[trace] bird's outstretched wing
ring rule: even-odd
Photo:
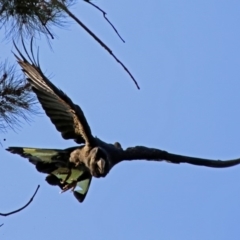
[[[6,150],[14,154],[17,154],[23,157],[28,159],[31,163],[35,165],[37,170],[40,172],[48,174],[45,180],[51,185],[55,185],[61,188],[62,192],[72,189],[75,196],[79,202],[83,202],[87,194],[91,181],[92,177],[90,173],[84,169],[78,168],[71,168],[68,160],[70,153],[78,147],[68,148],[64,150],[58,149],[48,149],[30,148],[14,147],[10,147]]]
[[[201,166],[211,167],[216,168],[224,168],[234,166],[240,164],[240,159],[226,160],[227,161],[215,160],[198,158],[173,154],[167,152],[159,149],[143,147],[144,146],[135,146],[137,147],[128,148],[120,153],[118,161],[127,160],[139,160],[160,161],[165,161],[176,164],[185,163]]]
[[[36,94],[39,101],[45,111],[47,115],[55,126],[58,131],[61,132],[63,139],[74,139],[78,143],[85,143],[86,145],[95,146],[95,140],[91,133],[91,130],[88,124],[83,112],[80,107],[72,102],[70,98],[53,84],[50,81],[43,73],[40,67],[38,60],[38,58],[36,62],[32,49],[32,42],[31,44],[31,57],[30,57],[23,43],[25,51],[29,59],[29,62],[19,50],[15,44],[15,47],[19,54],[19,56],[15,55],[18,63],[27,77],[28,82],[31,84],[33,90]]]

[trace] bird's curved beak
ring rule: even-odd
[[[98,169],[101,175],[105,172],[105,168],[106,162],[103,158],[100,158],[97,162]]]

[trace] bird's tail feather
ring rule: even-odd
[[[31,163],[35,164],[38,162],[42,162],[49,163],[57,161],[66,161],[66,157],[70,156],[69,155],[69,151],[60,149],[47,149],[37,148],[19,147],[10,147],[6,149],[6,150],[14,154],[17,154],[25,158],[28,158]]]
[[[22,157],[27,158],[31,163],[35,165],[37,170],[40,172],[45,173],[49,173],[60,167],[66,167],[68,168],[69,163],[69,159],[71,151],[72,151],[78,147],[73,147],[62,150],[63,149],[46,149],[38,148],[18,147],[10,147],[6,150],[14,154],[18,154]]]
[[[91,174],[83,169],[72,169],[68,167],[70,153],[78,147],[73,147],[62,150],[60,149],[45,149],[39,148],[17,147],[10,147],[6,150],[14,154],[17,154],[25,158],[29,159],[29,161],[35,165],[37,170],[40,172],[50,174],[46,177],[46,181],[51,185],[57,185],[64,191],[77,187],[79,188],[72,192],[79,202],[83,202],[83,201],[87,194],[92,178]]]

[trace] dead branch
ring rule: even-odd
[[[22,207],[14,211],[7,213],[0,213],[0,216],[8,216],[16,213],[21,211],[27,207],[33,200],[38,191],[40,187],[40,185],[38,185],[33,195],[30,199],[27,204],[26,204]],[[4,224],[0,225],[0,228],[2,225]]]
[[[121,36],[115,27],[106,16],[107,13],[99,7],[93,3],[89,0],[83,0],[86,2],[91,5],[97,9],[104,14],[103,15],[103,16],[105,19],[111,26],[115,32],[122,41],[123,42],[125,43],[125,41]]]
[[[73,19],[90,35],[108,52],[123,68],[128,74],[134,82],[137,88],[140,89],[140,88],[136,80],[126,66],[117,58],[109,47],[100,39],[87,27],[68,9],[65,5],[59,2],[59,7],[63,10]]]

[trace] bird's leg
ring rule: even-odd
[[[72,171],[70,167],[67,169],[69,170],[65,178],[65,179],[60,183],[65,184],[71,175]]]
[[[63,193],[69,190],[74,191],[77,185],[77,181],[73,181],[70,183],[65,185],[62,189],[61,193]]]

